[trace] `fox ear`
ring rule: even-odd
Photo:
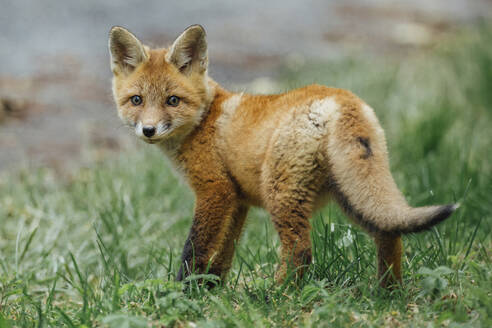
[[[166,56],[166,60],[176,66],[184,74],[188,75],[192,72],[204,73],[207,69],[208,63],[206,35],[203,27],[199,25],[192,25],[185,30],[174,42],[170,48]]]
[[[111,68],[114,74],[117,74],[121,72],[127,74],[133,71],[138,65],[147,60],[148,56],[142,43],[129,31],[121,27],[116,26],[111,29],[109,37],[109,48],[111,56]]]

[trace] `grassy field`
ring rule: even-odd
[[[301,283],[278,286],[273,281],[279,243],[266,212],[255,209],[251,212],[228,279],[219,287],[209,290],[197,287],[193,279],[187,290],[174,280],[178,267],[180,254],[192,217],[193,195],[172,173],[158,150],[142,146],[139,152],[129,151],[79,169],[63,179],[51,171],[22,169],[2,174],[0,181],[0,327],[146,327],[150,326],[229,327],[234,326],[275,327],[303,326],[310,327],[471,327],[491,327],[492,321],[492,28],[483,26],[462,33],[437,48],[401,61],[378,58],[311,63],[284,72],[279,83],[284,90],[314,82],[347,88],[361,96],[375,109],[387,134],[392,170],[398,184],[412,206],[459,201],[462,206],[452,218],[428,232],[404,237],[404,288],[390,292],[379,288],[375,276],[375,249],[370,238],[358,228],[350,224],[336,206],[329,206],[313,217],[314,262]]]

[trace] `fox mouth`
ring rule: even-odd
[[[171,133],[173,129],[171,123],[165,123],[163,124],[158,124],[156,134],[150,137],[141,136],[141,139],[147,143],[151,144],[155,144],[161,142]]]
[[[142,139],[147,143],[150,144],[154,144],[158,142],[160,140],[155,140],[147,138],[146,139]]]

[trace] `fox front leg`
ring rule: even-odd
[[[228,259],[223,259],[224,249],[228,239],[230,231],[234,228],[234,215],[241,211],[234,192],[216,192],[217,188],[211,188],[207,190],[214,191],[203,195],[197,195],[197,201],[192,226],[184,246],[181,261],[182,263],[177,276],[177,281],[182,281],[188,276],[193,273],[209,273],[214,274],[222,278],[228,268]]]

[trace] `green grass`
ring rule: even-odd
[[[492,28],[483,26],[457,36],[437,49],[402,61],[374,58],[307,64],[295,71],[285,71],[280,81],[284,89],[314,82],[346,88],[354,91],[374,107],[387,134],[393,172],[399,186],[412,206],[457,201],[463,205],[452,218],[428,232],[404,237],[404,288],[390,292],[379,288],[375,276],[375,249],[369,237],[347,221],[336,206],[328,206],[313,218],[314,262],[300,284],[277,285],[272,281],[277,261],[278,239],[265,212],[255,209],[251,212],[229,276],[222,286],[209,290],[199,288],[192,282],[188,290],[174,280],[192,214],[193,195],[173,174],[159,152],[151,148],[125,152],[62,177],[47,169],[26,169],[3,173],[0,183],[0,327],[88,327],[92,326],[113,327],[184,326],[214,327],[250,326],[378,327],[382,326],[435,327],[492,327],[492,240],[491,236],[492,188]]]

